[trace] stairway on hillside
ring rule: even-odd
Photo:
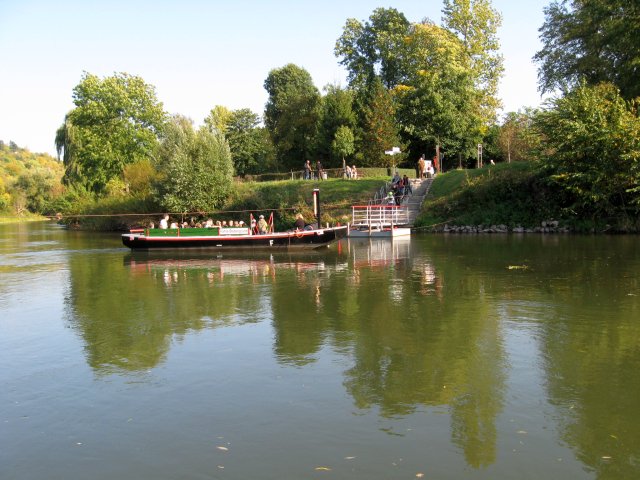
[[[434,178],[429,178],[424,180],[416,179],[412,179],[411,183],[413,194],[405,198],[403,204],[408,206],[408,224],[412,227],[420,211],[423,202],[430,188]]]

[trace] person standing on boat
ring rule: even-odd
[[[261,234],[266,234],[268,231],[269,227],[264,217],[264,215],[260,215],[259,217],[258,226],[258,232]]]
[[[169,215],[167,214],[165,214],[159,223],[159,228],[162,229],[168,229],[169,225]]]

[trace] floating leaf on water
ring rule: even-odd
[[[609,460],[613,457],[609,456],[602,456],[601,458],[604,460]]]
[[[528,432],[524,430],[518,430],[517,433],[520,434],[527,434]]]
[[[345,457],[345,460],[352,460],[356,458],[355,456],[349,456]]]
[[[320,466],[315,468],[316,471],[331,471],[331,468],[323,466]]]
[[[416,478],[423,478],[424,476],[424,474],[422,473],[417,473],[416,476]]]
[[[528,266],[526,265],[509,265],[507,268],[510,270],[524,270],[528,269]]]
[[[219,450],[224,451],[228,451],[229,449],[227,447],[223,446],[217,446],[216,448]]]
[[[610,437],[617,440],[618,438],[616,435],[610,434]]]

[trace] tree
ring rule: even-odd
[[[238,175],[255,174],[265,171],[273,162],[273,148],[263,128],[259,127],[260,117],[249,109],[244,108],[231,112],[226,129],[226,137],[229,144],[235,170]]]
[[[603,219],[619,215],[638,215],[640,211],[640,135],[640,122],[636,103],[625,102],[616,87],[610,84],[601,84],[593,87],[583,84],[564,97],[551,101],[549,108],[536,116],[536,126],[543,136],[546,146],[543,161],[552,174],[552,179],[575,199],[570,209],[582,216]]]
[[[355,141],[353,133],[349,127],[343,125],[343,126],[338,127],[333,141],[331,145],[333,154],[342,158],[343,167],[345,163],[345,157],[347,157],[354,153],[355,149],[354,141]]]
[[[426,21],[414,27],[412,33],[407,39],[405,48],[407,61],[412,67],[406,84],[397,86],[394,91],[398,106],[398,118],[402,126],[402,136],[410,142],[412,158],[429,151],[434,152],[436,144],[450,154],[457,153],[468,155],[471,147],[477,144],[482,136],[482,120],[476,107],[477,91],[473,83],[473,77],[466,65],[464,48],[461,42],[454,34],[430,22]]]
[[[205,126],[195,131],[190,120],[180,116],[174,116],[164,129],[162,141],[158,154],[157,170],[163,172],[164,176],[156,185],[155,195],[158,202],[165,208],[173,212],[211,211],[221,206],[233,187],[233,166],[228,145],[223,135],[218,132],[211,132]]]
[[[341,127],[347,127],[353,133],[356,128],[357,122],[356,116],[353,106],[353,91],[344,89],[336,85],[328,85],[324,88],[326,93],[321,102],[320,117],[317,138],[316,152],[326,161],[322,163],[327,167],[331,165],[337,166],[337,163],[329,160],[333,153],[332,144],[335,138],[337,130]],[[339,155],[337,159],[342,159]]]
[[[378,79],[372,84],[368,102],[364,112],[364,123],[361,150],[363,154],[362,164],[368,166],[390,166],[392,157],[384,153],[395,146],[399,146],[399,138],[395,118],[395,109],[391,95]]]
[[[539,64],[538,73],[540,89],[543,93],[559,89],[566,92],[577,86],[583,80],[588,84],[594,85],[603,82],[610,82],[617,86],[624,98],[631,99],[640,96],[640,84],[637,80],[640,57],[640,5],[637,1],[619,0],[563,0],[552,2],[545,10],[545,22],[539,30],[543,46],[542,50],[536,53],[534,60]]]
[[[208,129],[212,132],[218,132],[226,135],[227,128],[229,123],[232,116],[232,112],[227,108],[223,106],[217,105],[210,111],[208,116],[205,118],[204,123]]]
[[[355,88],[361,88],[367,86],[377,77],[382,81],[383,85],[390,89],[402,82],[403,76],[402,60],[403,56],[398,52],[402,50],[405,38],[409,32],[410,24],[405,15],[394,8],[376,8],[365,24],[353,18],[348,19],[343,29],[343,33],[336,43],[334,50],[335,55],[342,59],[338,62],[348,70],[348,80],[350,85]]]
[[[58,155],[62,155],[66,171],[63,179],[65,183],[83,187],[92,192],[103,193],[110,180],[122,174],[124,166],[152,156],[158,142],[158,134],[162,127],[165,117],[161,103],[157,100],[154,87],[145,83],[141,78],[124,73],[119,73],[103,79],[85,72],[81,81],[73,90],[73,101],[76,107],[66,115],[64,123],[58,130],[56,136],[56,144]]]
[[[497,139],[498,145],[507,162],[531,159],[539,146],[539,136],[534,132],[533,123],[536,112],[530,109],[525,109],[524,111],[512,112],[507,113],[504,118],[503,123],[500,127]]]
[[[487,126],[495,120],[496,111],[500,106],[500,101],[497,97],[499,82],[504,70],[502,56],[498,53],[500,46],[497,35],[497,31],[502,22],[501,16],[496,10],[492,8],[490,0],[444,0],[443,15],[442,21],[444,27],[456,34],[461,41],[466,62],[472,76],[474,85],[478,92],[478,105],[483,123]]]
[[[309,73],[304,69],[293,64],[289,64],[281,68],[271,70],[264,83],[264,87],[270,95],[265,109],[265,126],[269,131],[278,155],[278,160],[281,166],[287,168],[299,168],[303,160],[311,154],[314,146],[319,112],[320,95],[318,90],[315,86]]]

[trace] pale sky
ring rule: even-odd
[[[178,0],[112,0],[108,1],[76,0],[0,0],[0,140],[12,141],[33,151],[55,154],[54,141],[56,130],[72,107],[72,90],[80,81],[84,71],[103,77],[119,72],[137,75],[153,86],[166,111],[189,116],[198,126],[216,104],[233,109],[248,108],[261,115],[268,97],[262,85],[270,70],[292,63],[306,68],[319,89],[329,83],[346,84],[346,73],[332,52],[348,17],[365,21],[377,7],[393,7],[404,13],[409,21],[418,22],[426,17],[441,24],[442,1],[325,0],[321,2],[298,0]],[[531,58],[540,48],[538,30],[544,21],[543,8],[552,0],[493,0],[493,6],[503,15],[503,25],[499,32],[506,71],[499,90],[506,111],[514,111],[526,106],[538,106],[541,101],[537,86],[537,72]]]

